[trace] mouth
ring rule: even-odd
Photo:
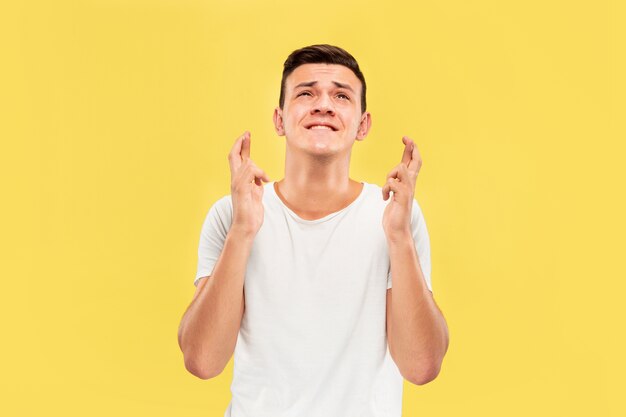
[[[325,131],[323,130],[330,131],[337,131],[338,129],[333,126],[329,124],[319,123],[316,123],[306,126],[307,131],[308,130],[320,130]]]

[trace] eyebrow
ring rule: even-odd
[[[317,84],[317,81],[312,81],[308,82],[305,82],[301,83],[294,87],[294,90],[301,87],[309,87],[314,85]],[[354,93],[355,93],[353,89],[347,84],[344,84],[336,81],[332,81],[337,87],[344,88],[349,90]]]

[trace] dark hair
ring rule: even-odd
[[[363,75],[355,58],[345,50],[339,47],[326,44],[319,44],[309,46],[293,51],[288,57],[285,62],[282,76],[279,103],[281,110],[284,105],[285,95],[284,91],[287,77],[299,66],[304,64],[315,63],[337,64],[349,68],[361,82],[362,86],[361,97],[361,113],[365,112],[366,108],[366,83]]]

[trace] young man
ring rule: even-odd
[[[371,125],[371,115],[366,110],[366,83],[355,59],[346,50],[328,45],[314,45],[294,51],[285,62],[279,103],[273,118],[277,134],[286,138],[285,178],[275,183],[250,160],[251,138],[248,131],[237,139],[230,153],[231,194],[221,198],[211,208],[202,227],[195,295],[180,324],[179,342],[188,371],[204,380],[220,374],[234,352],[234,373],[231,387],[232,397],[224,417],[377,417],[401,415],[403,377],[415,384],[424,384],[436,378],[448,346],[447,324],[432,296],[429,237],[422,211],[413,196],[421,158],[412,140],[405,136],[401,163],[391,170],[383,187],[349,179],[349,165],[353,143],[366,137]]]

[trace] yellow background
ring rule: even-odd
[[[365,141],[354,145],[351,177],[382,185],[388,172],[401,160],[403,134],[415,139],[424,160],[415,191],[431,234],[433,293],[449,324],[451,344],[438,379],[421,387],[405,382],[403,416],[619,416],[626,412],[618,397],[625,390],[624,333],[624,138],[624,13],[619,1],[574,2],[562,1],[303,2],[297,1],[14,1],[0,5],[0,65],[1,295],[0,415],[9,416],[222,416],[230,398],[231,362],[221,376],[205,382],[186,372],[177,342],[178,323],[193,295],[200,227],[211,204],[230,191],[227,152],[244,129],[252,131],[252,159],[274,179],[283,178],[284,138],[276,136],[270,117],[278,100],[282,63],[292,50],[317,42],[342,46],[357,58],[365,74],[373,126]]]

